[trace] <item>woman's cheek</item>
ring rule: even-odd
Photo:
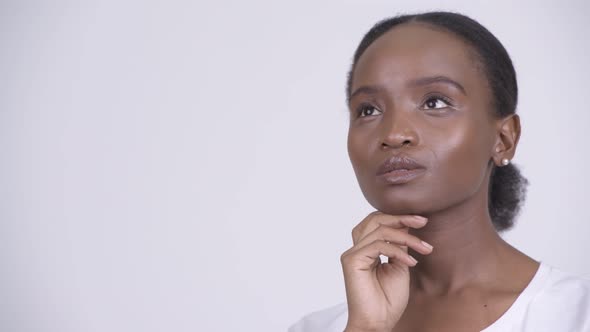
[[[485,165],[487,162],[485,156],[486,148],[480,139],[481,133],[478,134],[468,126],[464,126],[449,133],[447,137],[446,144],[438,146],[433,152],[435,154],[436,162],[442,174],[438,174],[439,178],[445,182],[445,186],[449,186],[451,190],[458,195],[463,194],[469,195],[478,190],[485,176]]]

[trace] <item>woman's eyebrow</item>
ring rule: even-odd
[[[408,86],[422,86],[431,84],[436,83],[445,83],[453,86],[459,90],[465,95],[467,95],[465,88],[461,84],[454,80],[448,77],[444,76],[432,76],[428,77],[424,77],[412,80],[408,82]]]
[[[350,100],[357,95],[362,93],[367,94],[377,94],[383,90],[383,88],[379,86],[375,85],[365,85],[358,88],[352,93],[348,99]]]
[[[465,95],[467,95],[465,88],[461,84],[454,80],[446,76],[438,75],[440,76],[433,76],[423,77],[415,79],[410,80],[407,84],[413,87],[418,86],[422,86],[431,84],[436,83],[443,83],[448,84],[453,86],[459,90]],[[365,85],[358,88],[352,93],[348,99],[349,101],[357,95],[362,93],[367,94],[377,94],[383,90],[383,88],[377,85]]]

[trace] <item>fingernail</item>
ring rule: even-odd
[[[421,241],[421,244],[429,250],[433,250],[433,246],[428,243],[424,241]]]
[[[408,256],[415,266],[417,264],[418,262],[413,256],[409,255]]]
[[[423,221],[427,221],[428,219],[422,216],[413,216],[417,219]]]

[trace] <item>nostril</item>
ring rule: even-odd
[[[391,144],[385,141],[381,143],[381,148],[387,148],[396,146],[399,147],[404,147],[413,145],[412,140],[406,139],[407,140],[403,140],[401,143],[395,144]]]

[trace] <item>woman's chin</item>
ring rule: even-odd
[[[426,213],[428,209],[425,209],[423,204],[417,204],[417,202],[411,202],[397,201],[395,202],[379,202],[375,204],[369,202],[375,209],[383,213],[391,215],[421,215]]]
[[[418,214],[427,212],[432,210],[432,199],[427,199],[425,192],[411,191],[407,190],[405,191],[392,191],[380,192],[375,195],[365,195],[366,200],[377,210],[387,214],[396,215]]]

